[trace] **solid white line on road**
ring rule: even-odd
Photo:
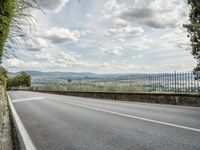
[[[25,146],[26,150],[36,150],[36,148],[30,138],[25,128],[18,115],[11,101],[9,94],[7,93],[9,104],[11,111],[17,127],[19,131],[19,133],[20,133]]]
[[[150,119],[139,117],[131,115],[120,113],[112,111],[102,109],[98,108],[85,105],[73,103],[64,101],[57,100],[53,100],[51,101],[55,101],[68,104],[75,106],[76,106],[89,109],[99,111],[108,113],[121,116],[130,118],[135,119],[141,120],[154,123],[164,125],[178,128],[183,129],[189,130],[192,131],[200,132],[200,129],[194,128],[189,127],[175,124],[164,122]]]
[[[13,103],[26,101],[39,100],[44,99],[44,97],[32,97],[34,98],[30,98],[20,99],[12,100]]]

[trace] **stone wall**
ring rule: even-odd
[[[154,103],[165,104],[180,105],[191,106],[200,107],[200,94],[180,94],[162,93],[131,93],[113,92],[84,92],[66,91],[39,91],[37,92],[42,92],[58,94],[64,95],[75,96],[86,97],[91,98],[106,99],[117,100],[128,101],[141,102]]]

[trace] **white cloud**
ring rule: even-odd
[[[43,38],[38,38],[40,37],[36,38],[35,38],[33,42],[32,40],[28,42],[27,49],[27,50],[32,51],[43,51],[43,49],[52,47],[52,44],[48,42]]]
[[[141,53],[140,55],[134,56],[131,57],[134,59],[139,58],[143,58],[143,55]]]
[[[46,61],[54,59],[54,58],[51,54],[47,53],[43,54],[45,53],[40,53],[35,55],[34,54],[34,58],[38,61],[39,61],[43,60]]]
[[[169,41],[168,44],[175,47],[176,48],[186,50],[191,50],[191,48],[189,40],[187,40],[184,38],[180,38],[176,40]]]
[[[137,56],[132,56],[133,59],[137,58],[135,57]]]
[[[39,0],[37,1],[40,6],[45,9],[50,11],[59,12],[66,4],[67,2],[68,4],[69,0]]]
[[[44,37],[48,39],[53,43],[59,43],[57,44],[61,43],[72,42],[77,42],[80,37],[80,32],[77,30],[71,31],[67,28],[62,28],[54,27],[52,28],[51,28],[48,30],[46,32],[44,36]]]
[[[11,68],[14,67],[22,67],[20,66],[24,64],[24,62],[23,61],[16,58],[11,58],[6,60],[5,59],[4,64],[10,68],[11,66]]]
[[[149,49],[149,47],[143,44],[130,44],[129,47],[134,49],[137,50],[142,50]]]
[[[89,18],[93,18],[94,16],[90,13],[86,13],[85,16]]]
[[[126,37],[137,35],[141,35],[144,31],[142,27],[134,27],[126,26],[128,27],[117,28],[113,28],[108,30],[106,34],[107,35],[111,37],[117,38]]]
[[[128,7],[126,3],[120,4],[116,1],[118,0],[108,0],[105,4],[105,6],[104,4],[105,10],[104,9],[105,13],[109,13],[113,16],[115,16],[128,9],[126,8]]]
[[[37,12],[35,16],[38,20],[36,24],[38,31],[32,33],[32,38],[37,41],[30,44],[25,51],[24,47],[15,53],[23,60],[16,59],[7,61],[9,66],[17,66],[22,70],[30,69],[43,70],[53,70],[57,69],[63,71],[89,71],[93,72],[100,71],[103,73],[110,72],[136,72],[166,71],[170,70],[175,70],[181,68],[187,68],[195,63],[189,51],[185,51],[191,49],[189,40],[186,36],[187,33],[182,31],[182,24],[187,22],[188,5],[182,0],[171,0],[167,1],[159,0],[124,0],[88,1],[79,3],[78,1],[70,1],[68,9],[60,12],[58,17],[53,13],[49,13],[49,11],[59,12],[67,4],[68,0],[60,0],[56,1],[50,0],[40,0],[42,7],[48,10],[46,16],[41,16]],[[181,66],[177,64],[177,59],[183,63],[189,64]],[[115,59],[115,63],[108,58]],[[119,62],[121,60],[126,60],[126,62]]]
[[[151,46],[150,46],[153,42],[151,37],[149,37],[147,35],[137,38],[137,40],[136,40],[130,44],[128,44],[128,48],[129,47],[135,50],[140,51],[150,49]]]
[[[120,26],[124,27],[128,26],[128,22],[122,19],[116,17],[115,16],[112,20],[114,24]]]
[[[116,46],[114,47],[100,47],[100,50],[108,54],[117,56],[121,55],[121,52],[120,51],[124,49],[122,47],[118,47]]]
[[[173,30],[175,31],[164,35],[159,38],[160,42],[160,45],[164,47],[166,47],[170,49],[179,50],[191,50],[190,42],[188,38],[187,39],[187,34],[184,28],[184,30],[176,29],[178,30]]]
[[[75,63],[78,61],[75,59],[76,58],[71,55],[65,52],[60,51],[59,54],[59,55],[61,58],[62,59],[67,62]]]
[[[139,58],[143,58],[143,55],[139,54],[141,55],[136,56]]]

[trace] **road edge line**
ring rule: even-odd
[[[27,132],[23,124],[16,111],[11,101],[11,99],[8,93],[6,93],[8,98],[9,106],[11,111],[12,117],[13,115],[14,122],[22,138],[24,146],[25,146],[26,150],[36,150],[36,148]]]

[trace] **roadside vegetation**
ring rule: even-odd
[[[189,18],[190,23],[189,24],[185,24],[184,27],[187,28],[189,34],[188,35],[189,39],[190,38],[192,49],[192,54],[197,61],[197,65],[195,69],[193,70],[197,71],[200,71],[200,1],[198,0],[188,0],[188,3],[191,7],[190,11]]]
[[[79,83],[73,83],[69,84],[48,84],[44,85],[40,84],[34,84],[29,88],[32,90],[40,90],[57,91],[80,91],[85,92],[83,91],[92,92],[130,92],[143,91],[147,90],[144,86],[140,85],[117,85],[114,83],[113,83],[106,85],[88,84],[87,83],[83,84]]]
[[[30,10],[33,9],[40,9],[40,8],[36,0],[0,0],[0,79],[3,84],[5,89],[6,89],[6,85],[7,77],[9,81],[13,79],[12,78],[8,78],[7,74],[7,70],[2,67],[2,60],[5,58],[16,57],[15,53],[16,47],[16,46],[19,42],[19,40],[24,42],[25,43],[30,39],[26,32],[23,29],[24,26],[29,26],[30,28],[33,23],[35,18],[31,15]]]
[[[152,85],[146,84],[122,84],[112,83],[100,85],[101,84],[89,83],[77,83],[63,84],[55,83],[49,84],[45,84],[33,83],[29,89],[31,90],[38,91],[69,91],[88,92],[129,92],[133,93],[134,92],[161,93],[200,93],[200,92],[197,88],[193,87],[178,87],[178,84],[176,88],[175,85],[171,86],[165,85],[160,85],[156,84]]]
[[[39,7],[36,0],[0,0],[0,83],[0,136],[0,149],[4,149],[2,146],[2,141],[3,123],[5,121],[5,117],[10,117],[9,114],[6,96],[6,91],[7,87],[9,89],[14,86],[30,86],[31,77],[24,72],[21,73],[15,77],[8,77],[8,73],[6,69],[2,67],[2,62],[5,57],[5,59],[7,58],[16,57],[15,52],[17,50],[16,46],[19,42],[19,40],[24,42],[26,43],[28,39],[29,41],[29,37],[27,34],[23,29],[24,26],[28,26],[30,27],[32,23],[33,17],[30,13],[30,9],[34,8],[35,9],[39,9]]]
[[[24,72],[19,72],[21,73],[14,77],[8,77],[7,80],[7,89],[11,89],[17,87],[29,87],[31,84],[31,76],[27,74],[27,73],[23,71]]]
[[[9,33],[11,25],[13,19],[16,6],[16,0],[0,0],[0,5],[1,3],[0,8],[0,60],[2,59],[5,43],[8,38]]]

